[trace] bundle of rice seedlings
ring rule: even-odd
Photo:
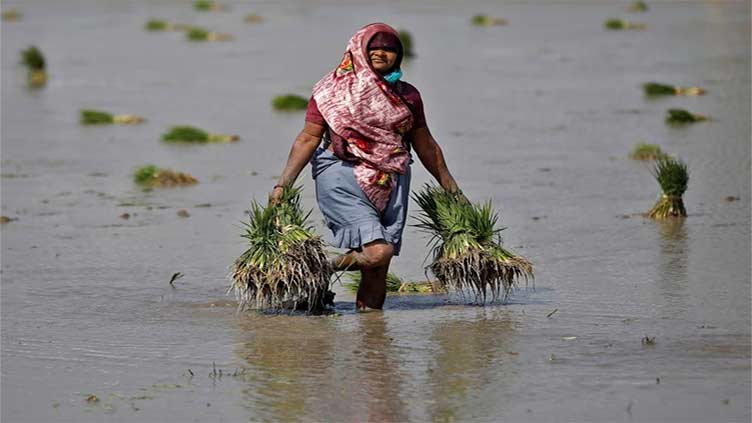
[[[293,94],[287,94],[274,97],[272,101],[272,105],[275,110],[284,111],[290,111],[305,110],[308,105],[308,101],[306,98]]]
[[[39,49],[35,46],[31,46],[22,52],[22,64],[26,66],[28,71],[27,79],[30,86],[35,87],[39,87],[45,85],[47,80],[46,63],[43,55]]]
[[[442,289],[453,288],[463,293],[468,290],[474,294],[476,301],[485,303],[489,290],[493,300],[506,298],[522,276],[526,279],[533,277],[532,264],[523,257],[515,254],[502,246],[500,232],[505,228],[497,228],[498,214],[494,211],[490,202],[480,205],[469,204],[460,194],[447,192],[441,188],[426,184],[420,193],[412,193],[421,210],[416,227],[432,235],[428,245],[432,245],[433,261],[428,267],[437,278]]]
[[[327,294],[333,269],[325,253],[323,240],[315,234],[308,222],[309,213],[304,213],[300,203],[300,188],[286,187],[278,204],[270,204],[265,207],[255,202],[251,205],[250,220],[245,226],[245,233],[241,236],[249,241],[249,247],[234,263],[231,276],[232,282],[228,292],[233,291],[242,309],[247,308],[276,309],[287,308],[286,303],[306,303],[309,312],[317,311],[325,308]]]
[[[253,14],[249,14],[244,17],[244,22],[251,24],[261,23],[264,20],[262,16],[255,14],[251,13]]]
[[[612,18],[604,21],[604,27],[609,30],[638,30],[645,29],[646,25],[641,23],[637,23],[629,22],[625,20],[621,19]]]
[[[219,134],[211,134],[201,129],[185,125],[183,126],[174,126],[166,133],[162,135],[162,140],[167,142],[184,143],[213,143],[234,142],[239,140],[239,136],[235,135]]]
[[[203,28],[194,26],[187,29],[186,36],[189,41],[228,41],[233,39],[233,36],[229,34],[225,34],[221,33],[211,32]]]
[[[667,124],[676,125],[680,125],[694,123],[701,121],[704,121],[709,119],[708,117],[703,115],[690,113],[686,110],[682,109],[670,109],[667,111],[666,122]]]
[[[652,171],[653,175],[660,185],[662,192],[662,196],[648,213],[648,217],[655,219],[661,219],[673,217],[686,217],[687,215],[683,202],[682,197],[687,188],[689,176],[687,165],[680,160],[668,157],[657,160]]]
[[[406,30],[398,30],[398,36],[402,45],[403,49],[403,57],[407,58],[416,57],[413,49],[413,40],[412,36],[410,32]]]
[[[644,143],[638,143],[630,155],[630,158],[636,160],[655,160],[667,157],[669,156],[661,150],[660,146],[653,144]]]
[[[114,115],[106,112],[95,110],[85,109],[80,111],[80,123],[84,125],[118,124],[136,124],[144,122],[144,118],[139,116],[126,114],[122,115]]]
[[[4,10],[2,13],[2,19],[3,21],[12,22],[20,20],[22,17],[22,13],[20,12],[16,9],[7,9],[9,10]]]
[[[149,164],[137,168],[134,173],[134,182],[142,186],[149,187],[170,187],[192,185],[198,183],[198,180],[189,174],[160,168],[153,164]]]
[[[166,21],[158,19],[151,19],[144,25],[144,29],[148,31],[165,31],[170,29],[170,25]]]
[[[648,11],[649,7],[648,6],[644,1],[640,0],[633,2],[628,8],[629,11],[634,12],[644,12]]]
[[[643,88],[646,96],[652,96],[674,95],[687,96],[696,96],[705,94],[705,90],[698,87],[688,87],[686,88],[653,82],[643,84]]]
[[[477,26],[489,26],[506,25],[507,21],[502,18],[493,18],[483,14],[479,14],[472,17],[471,21],[472,25]]]
[[[194,9],[200,11],[219,11],[225,9],[222,5],[215,1],[211,0],[196,0],[194,3]]]

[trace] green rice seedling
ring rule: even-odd
[[[696,114],[691,113],[686,110],[682,109],[669,109],[667,112],[666,123],[672,125],[681,125],[693,123],[708,120],[707,116]]]
[[[405,282],[398,276],[392,272],[388,272],[386,279],[386,292],[398,292],[400,288]],[[357,293],[359,286],[361,282],[362,278],[361,272],[357,271],[353,271],[348,274],[352,282],[346,283],[344,285],[347,290],[353,293]]]
[[[136,124],[144,122],[144,118],[139,116],[131,115],[114,115],[110,113],[96,110],[85,109],[80,111],[80,123],[84,125],[118,124]]]
[[[27,80],[30,86],[35,87],[40,87],[46,84],[47,79],[46,66],[46,61],[41,51],[35,46],[31,46],[21,53],[22,58],[21,63],[26,66],[28,71]]]
[[[686,88],[653,82],[643,84],[643,87],[645,95],[650,97],[657,96],[673,95],[688,96],[696,96],[705,94],[705,90],[698,87],[690,87]]]
[[[408,58],[415,57],[415,53],[413,49],[414,45],[413,44],[413,38],[410,32],[406,30],[398,30],[398,36],[402,45],[403,49],[403,54],[404,58]]]
[[[22,17],[22,13],[20,12],[16,9],[7,9],[2,12],[2,20],[8,22],[12,22],[20,20]]]
[[[171,187],[192,185],[198,183],[198,180],[189,174],[160,168],[152,164],[138,167],[133,174],[134,182],[145,187]]]
[[[661,187],[662,193],[661,197],[648,213],[648,217],[655,219],[662,219],[676,217],[686,217],[687,215],[683,202],[682,197],[687,188],[689,177],[688,169],[686,164],[680,160],[668,157],[670,158],[662,158],[657,160],[652,171],[653,175]]]
[[[523,257],[515,254],[502,246],[500,232],[505,228],[497,228],[498,214],[494,211],[490,202],[480,205],[474,205],[467,202],[461,194],[447,192],[440,187],[425,185],[421,192],[413,193],[413,198],[421,208],[416,227],[430,234],[433,260],[428,267],[436,277],[442,290],[452,288],[462,292],[469,291],[474,294],[476,301],[485,303],[489,290],[493,300],[506,298],[520,278],[533,278],[532,264]]]
[[[165,31],[170,29],[170,25],[166,21],[158,19],[151,19],[144,25],[144,29],[148,31]]]
[[[239,136],[235,135],[217,134],[211,134],[201,129],[190,126],[174,126],[166,133],[162,135],[162,140],[166,142],[183,143],[211,143],[234,142],[239,140]]]
[[[628,8],[629,11],[634,12],[647,12],[649,9],[647,3],[641,0],[637,0],[639,1],[634,1]]]
[[[290,111],[305,110],[308,105],[308,101],[306,98],[293,94],[287,94],[274,97],[272,101],[272,105],[275,110],[282,111]]]
[[[324,251],[324,242],[314,231],[308,220],[310,212],[304,213],[300,200],[301,188],[286,187],[278,204],[270,204],[263,206],[254,201],[251,206],[249,223],[244,222],[245,231],[241,236],[249,241],[249,248],[234,262],[231,274],[232,281],[228,292],[234,292],[241,309],[250,308],[277,310],[285,308],[285,304],[306,302],[309,313],[325,308],[327,294],[333,269]]]
[[[228,41],[233,39],[232,35],[213,32],[211,32],[203,28],[194,26],[194,27],[187,28],[186,37],[189,41]]]
[[[612,18],[604,21],[604,27],[609,30],[638,30],[645,29],[646,25],[641,23],[637,23],[629,22],[625,20],[621,19]]]
[[[661,150],[660,146],[654,144],[642,143],[642,142],[637,144],[637,145],[631,153],[629,158],[636,160],[655,160],[667,157],[669,156]]]
[[[491,26],[506,25],[507,21],[502,18],[493,18],[483,14],[479,14],[472,17],[471,21],[472,25],[477,26]]]
[[[194,3],[194,9],[200,11],[218,11],[223,9],[223,6],[217,2],[212,0],[196,0]]]

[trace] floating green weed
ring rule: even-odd
[[[166,21],[157,19],[151,19],[145,24],[144,29],[148,31],[165,31],[169,29],[169,25]]]
[[[649,10],[647,3],[641,0],[637,0],[639,1],[635,1],[629,6],[628,10],[634,12],[645,12]]]
[[[162,140],[167,142],[182,143],[214,143],[233,142],[239,140],[239,136],[235,135],[217,134],[211,134],[204,130],[190,126],[185,125],[181,126],[174,126],[166,133],[162,135]]]
[[[656,82],[651,82],[643,84],[643,89],[646,96],[662,96],[669,95],[692,96],[696,96],[705,94],[705,90],[698,87],[692,87],[684,88]]]
[[[199,182],[190,174],[160,168],[153,164],[149,164],[140,167],[135,170],[133,176],[134,182],[145,187],[167,187],[191,185]]]
[[[666,122],[667,124],[676,125],[681,125],[699,122],[709,119],[703,115],[695,114],[691,113],[686,110],[682,109],[670,109],[667,111]]]
[[[637,160],[654,160],[662,158],[669,156],[661,150],[660,146],[653,144],[643,143],[639,143],[634,149],[630,155],[630,158]]]
[[[632,30],[645,29],[646,25],[641,23],[635,23],[626,21],[626,20],[614,18],[609,18],[604,23],[604,27],[609,30]]]
[[[491,26],[506,25],[507,21],[502,18],[493,18],[483,14],[479,14],[471,17],[471,24],[475,26]]]
[[[403,51],[403,57],[408,58],[414,57],[415,55],[413,48],[414,47],[412,34],[406,30],[398,30],[398,36],[402,45]]]
[[[288,111],[305,110],[308,105],[308,101],[306,98],[293,94],[288,94],[284,95],[281,95],[273,98],[272,105],[275,110],[284,111]]]

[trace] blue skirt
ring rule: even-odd
[[[355,178],[352,164],[341,160],[328,149],[317,148],[311,161],[312,167],[312,176],[315,181],[316,197],[319,207],[334,237],[333,245],[340,248],[357,249],[370,242],[382,239],[392,244],[394,248],[394,255],[399,255],[402,235],[406,222],[409,197],[410,173],[409,167],[405,175],[396,174],[397,182],[383,216],[365,195]]]

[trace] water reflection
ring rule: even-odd
[[[435,327],[432,334],[432,340],[439,346],[434,361],[434,366],[429,372],[429,383],[433,399],[437,402],[429,412],[433,421],[447,422],[452,421],[461,421],[478,418],[478,413],[493,413],[494,406],[498,406],[505,385],[509,386],[510,381],[514,376],[509,365],[514,353],[514,322],[507,312],[498,310],[479,310],[475,319],[441,321]],[[489,401],[496,404],[490,406]]]
[[[406,404],[402,397],[402,384],[401,375],[399,371],[400,357],[393,344],[393,338],[388,335],[385,317],[384,313],[373,313],[359,316],[358,325],[360,335],[355,349],[360,353],[356,366],[358,370],[356,377],[360,379],[354,382],[357,388],[354,399],[356,404],[361,404],[355,419],[357,421],[382,422],[401,422],[409,420],[407,415]]]
[[[658,286],[662,295],[671,305],[678,306],[683,310],[686,306],[683,301],[678,301],[686,296],[685,291],[688,278],[687,265],[689,251],[687,230],[685,224],[686,219],[681,218],[677,219],[668,219],[656,221],[659,230],[660,254],[658,265]]]
[[[250,413],[250,420],[293,421],[331,421],[334,415],[337,421],[401,422],[409,420],[404,402],[401,396],[401,380],[399,372],[399,356],[388,333],[384,313],[339,317],[269,316],[250,315],[243,318],[240,325],[242,340],[235,351],[248,365],[242,379],[248,384],[243,389],[243,403]]]
[[[251,420],[298,421],[308,418],[308,410],[321,394],[322,390],[331,389],[326,385],[332,383],[329,372],[334,362],[335,346],[335,330],[330,318],[306,318],[299,316],[260,316],[251,314],[242,318],[240,326],[243,339],[238,345],[237,353],[249,367],[244,379],[249,385],[243,389],[243,404],[250,412]]]

